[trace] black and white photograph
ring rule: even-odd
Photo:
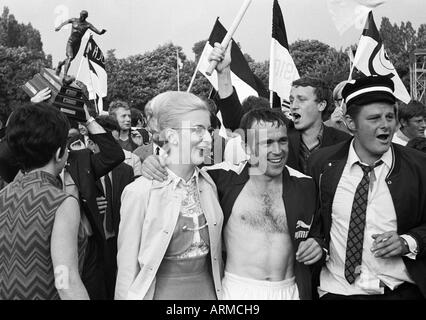
[[[426,0],[72,0],[0,0],[0,300],[161,300],[161,304],[145,301],[146,307],[162,318],[261,318],[286,306],[278,300],[345,301],[386,301],[425,300],[426,294]]]

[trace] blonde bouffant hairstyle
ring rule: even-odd
[[[180,127],[181,121],[185,120],[185,115],[193,111],[204,110],[209,113],[209,107],[206,102],[192,93],[173,91],[167,91],[156,96],[148,102],[145,108],[145,113],[150,131],[153,135],[153,141],[157,143],[161,140],[160,133],[167,128],[171,128]]]

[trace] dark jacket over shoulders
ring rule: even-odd
[[[232,95],[224,99],[220,99],[216,101],[218,108],[221,112],[224,126],[234,131],[238,128],[243,114],[243,110],[237,94],[234,88]],[[301,139],[301,133],[290,124],[288,126],[289,152],[287,161],[287,165],[299,171],[303,172],[303,166],[299,160],[299,154]],[[324,126],[323,137],[321,148],[336,144],[342,141],[346,141],[352,137],[350,135],[340,130],[330,127]]]
[[[299,243],[307,238],[314,215],[317,204],[315,185],[312,179],[286,166],[283,171],[283,200],[286,212],[289,234],[292,240],[294,250],[297,250]],[[245,185],[249,179],[249,166],[247,165],[240,175],[232,171],[228,171],[220,169],[215,169],[207,171],[215,182],[217,187],[219,199],[224,215],[224,228],[230,216],[235,202]],[[301,300],[311,299],[311,271],[309,267],[300,263],[295,260],[295,274],[296,280]]]
[[[393,166],[385,179],[393,201],[397,218],[397,234],[409,234],[417,241],[419,251],[415,260],[404,257],[402,258],[411,277],[419,287],[426,298],[426,155],[416,150],[392,143],[391,149],[393,154]],[[313,152],[309,160],[308,171],[314,180],[319,192],[318,208],[311,231],[311,236],[316,238],[328,251],[330,240],[330,232],[332,221],[332,206],[335,193],[347,160],[351,140]]]
[[[103,220],[103,216],[99,214],[96,197],[100,195],[103,191],[97,187],[96,182],[99,178],[105,175],[118,165],[123,162],[125,158],[124,153],[117,141],[112,137],[111,133],[103,133],[89,136],[99,147],[100,152],[96,154],[87,149],[70,152],[67,169],[74,181],[79,191],[80,199],[89,221],[94,229],[95,233],[104,237]]]
[[[289,148],[289,153],[287,163],[289,166],[299,171],[303,171],[303,166],[300,162],[299,154],[301,141],[301,133],[293,127],[289,126],[288,130]],[[334,145],[340,142],[349,140],[351,137],[350,135],[340,130],[333,128],[334,127],[323,126],[323,139],[321,144],[320,149],[330,146]]]

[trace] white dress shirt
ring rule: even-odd
[[[392,141],[394,143],[400,144],[401,145],[406,146],[410,139],[400,130],[398,130],[394,135]]]
[[[374,240],[371,235],[397,230],[397,218],[392,198],[385,179],[388,174],[393,163],[393,156],[391,148],[381,157],[383,164],[374,168],[370,175],[370,184],[364,233],[361,273],[352,285],[348,283],[344,275],[347,239],[352,206],[356,189],[363,176],[363,172],[360,166],[356,164],[357,161],[361,162],[354,149],[352,140],[343,173],[337,187],[332,207],[332,221],[330,233],[330,258],[322,270],[320,277],[320,285],[319,290],[320,296],[328,292],[343,295],[372,294],[384,294],[384,284],[392,290],[404,282],[414,283],[409,275],[401,257],[383,258],[376,258],[371,251]],[[412,237],[404,235],[405,240]],[[409,239],[411,243],[416,240]]]

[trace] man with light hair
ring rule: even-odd
[[[322,299],[335,300],[404,300],[423,299],[426,295],[426,251],[426,200],[425,196],[426,176],[425,168],[426,156],[415,150],[391,142],[397,125],[394,89],[394,84],[390,78],[381,76],[370,76],[351,81],[346,84],[342,92],[347,108],[346,120],[348,127],[353,133],[353,139],[316,151],[309,160],[309,172],[315,181],[319,190],[318,210],[311,233],[329,254],[320,272],[318,292]]]
[[[108,113],[116,118],[120,127],[120,129],[118,141],[121,147],[125,150],[132,152],[138,147],[132,140],[130,135],[131,133],[131,109],[129,105],[125,102],[120,100],[115,101],[111,102],[110,107],[109,105]]]
[[[343,88],[348,81],[344,80],[337,84],[333,91],[333,97],[334,109],[331,114],[330,119],[326,120],[324,123],[325,126],[333,127],[346,133],[351,134],[347,127],[345,122],[346,106],[343,100],[342,96],[342,92]]]

